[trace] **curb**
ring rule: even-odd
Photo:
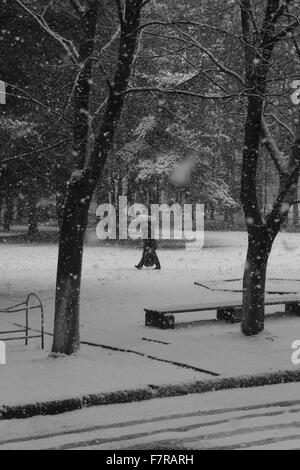
[[[197,381],[185,384],[175,384],[159,386],[150,385],[144,388],[112,392],[87,395],[82,397],[29,404],[14,406],[6,406],[4,405],[0,407],[0,420],[21,419],[29,418],[37,416],[55,415],[96,406],[131,403],[143,401],[158,398],[174,397],[197,393],[202,393],[242,388],[252,388],[262,386],[300,382],[300,370],[295,371],[287,370],[272,373],[216,379],[205,381]]]

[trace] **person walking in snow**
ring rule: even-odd
[[[146,228],[146,233],[143,233],[143,239],[144,237],[143,246],[143,252],[142,257],[139,263],[135,267],[140,270],[144,267],[151,267],[155,266],[155,270],[161,270],[161,265],[156,251],[157,249],[157,245],[156,241],[152,236],[152,230],[154,229],[156,221],[153,217],[145,216],[147,215],[142,215],[139,219],[143,218],[144,222],[146,221],[147,223],[142,225]]]

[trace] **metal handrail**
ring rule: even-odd
[[[0,310],[0,314],[9,314],[25,312],[25,325],[24,329],[20,330],[0,331],[0,335],[9,334],[21,333],[25,333],[25,336],[19,337],[7,338],[3,338],[4,341],[21,340],[25,339],[25,345],[28,346],[28,340],[32,338],[41,338],[41,348],[44,349],[44,308],[42,303],[38,295],[34,293],[30,293],[27,297],[26,301],[7,308]],[[30,328],[29,323],[29,312],[35,309],[40,309],[41,313],[41,330],[40,334],[36,335],[29,335]],[[38,301],[38,304],[31,306],[29,301],[33,298]],[[25,308],[19,308],[23,306]]]

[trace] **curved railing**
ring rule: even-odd
[[[3,341],[25,340],[25,345],[28,345],[28,340],[34,338],[41,338],[41,348],[44,349],[44,308],[42,303],[38,295],[34,293],[30,293],[25,301],[5,309],[0,309],[0,314],[6,314],[25,313],[25,326],[17,324],[14,325],[23,329],[4,331],[0,331],[0,336]],[[35,310],[40,308],[41,322],[41,329],[40,331],[30,328],[29,321],[29,315],[30,311]],[[2,338],[2,335],[12,334],[16,334],[18,333],[25,333],[25,336],[17,336]],[[30,305],[33,298],[35,301],[34,305]],[[40,334],[31,334],[32,331]]]

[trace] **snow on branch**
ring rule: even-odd
[[[282,4],[282,5],[279,6],[277,12],[273,14],[273,18],[271,20],[272,23],[275,24],[276,24],[279,19],[288,9],[289,4],[294,0],[284,0]]]
[[[286,171],[286,160],[283,154],[279,149],[272,135],[266,122],[264,117],[263,116],[261,124],[261,128],[263,140],[262,140],[265,146],[274,162],[279,173],[280,174],[284,174]]]
[[[74,44],[71,40],[68,40],[52,30],[48,24],[42,16],[36,13],[28,7],[20,0],[15,0],[16,3],[30,16],[48,33],[51,37],[61,44],[61,45],[65,50],[68,54],[68,55],[74,63],[77,63],[78,58],[79,54]]]
[[[129,88],[119,94],[122,95],[137,93],[152,93],[165,94],[192,97],[210,100],[227,100],[235,98],[240,96],[240,92],[225,95],[213,94],[210,95],[187,91],[185,91],[178,89],[167,89],[155,87],[137,87],[133,88]]]
[[[290,127],[276,116],[276,115],[272,113],[268,113],[264,115],[267,117],[270,117],[276,121],[279,125],[285,129],[292,138],[294,138],[294,133]]]
[[[120,25],[123,26],[124,22],[124,9],[122,4],[122,0],[116,0],[118,16],[119,18]]]
[[[187,33],[180,29],[180,33],[186,38],[190,40],[194,46],[195,46],[208,56],[217,67],[223,72],[229,75],[243,85],[245,85],[245,83],[243,79],[239,74],[223,65],[215,56],[210,50],[206,48],[202,45],[191,35]]]
[[[86,8],[81,4],[79,0],[70,0],[70,4],[72,5],[76,12],[79,16],[83,16],[86,12]]]
[[[23,94],[26,98],[52,114],[67,122],[72,123],[72,121],[67,118],[63,115],[35,98],[26,91],[16,86],[9,83],[7,83],[7,86]]]
[[[5,164],[11,161],[22,160],[27,157],[42,153],[45,153],[60,146],[67,144],[65,143],[71,142],[71,139],[67,140],[60,141],[56,143],[46,147],[35,149],[32,151],[4,159],[0,161],[0,165]]]
[[[281,32],[276,34],[272,39],[272,42],[277,42],[280,40],[285,38],[288,34],[293,32],[296,28],[300,26],[300,17],[298,17],[291,23],[284,28]]]

